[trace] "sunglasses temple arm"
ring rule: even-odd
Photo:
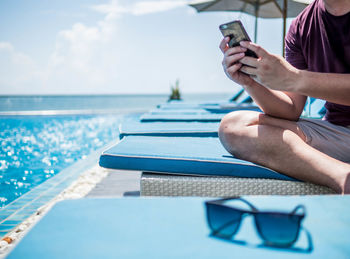
[[[230,221],[223,225],[219,228],[215,230],[213,230],[212,234],[216,235],[216,234],[220,233],[220,231],[233,224],[236,223],[236,222],[241,220],[242,219],[237,220],[237,219]]]
[[[302,210],[302,215],[305,215],[306,213],[306,209],[304,205],[299,205],[295,207],[295,209],[289,214],[295,215],[298,210]]]
[[[252,211],[256,212],[259,210],[254,206],[252,205],[254,204],[252,204],[246,200],[242,198],[237,198],[248,205],[252,210]]]

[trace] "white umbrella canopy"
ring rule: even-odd
[[[309,4],[314,0],[209,0],[211,1],[205,0],[207,1],[196,1],[189,4],[191,7],[195,8],[198,12],[215,11],[232,11],[243,12],[255,16],[255,35],[254,40],[256,43],[257,35],[257,17],[266,18],[283,18],[283,39],[285,38],[286,26],[286,17],[295,17]],[[283,41],[283,51],[284,49],[284,39]]]
[[[283,18],[284,0],[214,0],[208,1],[200,1],[191,2],[189,5],[195,8],[198,12],[211,11],[238,11],[250,14],[258,17],[265,18]],[[286,17],[295,17],[313,0],[288,0],[286,7],[287,10]]]

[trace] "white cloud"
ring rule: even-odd
[[[25,93],[27,89],[30,90],[30,86],[34,84],[38,85],[42,82],[43,74],[33,60],[28,56],[24,54],[17,51],[11,43],[7,42],[0,42],[0,69],[0,89],[0,93],[5,94],[16,93],[16,91],[23,88]]]
[[[176,0],[168,1],[164,0],[156,1],[139,1],[135,3],[126,6],[122,6],[118,1],[114,0],[108,4],[104,4],[91,6],[92,9],[102,13],[107,14],[112,16],[116,16],[124,14],[141,15],[149,14],[167,11],[180,7],[187,5],[187,1],[183,0]]]
[[[127,13],[127,9],[119,4],[117,0],[112,0],[111,2],[106,4],[94,5],[90,6],[91,9],[98,12],[106,15],[105,20],[112,20],[121,16],[122,14]]]
[[[33,61],[27,56],[21,53],[15,51],[15,50],[11,43],[7,42],[0,42],[0,52],[4,55],[8,55],[8,56],[10,63],[17,65],[33,65]]]
[[[13,47],[10,43],[6,42],[0,42],[0,50],[8,50],[13,51]]]
[[[97,22],[96,26],[88,26],[82,23],[77,23],[73,25],[71,29],[65,30],[58,33],[55,50],[50,57],[45,86],[53,91],[58,91],[73,92],[72,86],[83,85],[86,93],[91,93],[110,90],[114,91],[127,92],[134,91],[131,89],[112,86],[113,82],[116,82],[118,78],[122,77],[126,78],[125,74],[130,73],[124,70],[133,68],[126,68],[122,63],[130,62],[123,52],[124,47],[119,46],[120,41],[118,33],[118,22],[120,17],[125,14],[140,15],[167,11],[185,4],[185,1],[143,1],[134,3],[128,6],[122,6],[118,1],[112,0],[111,3],[91,6],[91,8],[96,11],[104,14],[104,18]]]
[[[186,5],[186,1],[141,1],[143,2],[138,2],[134,5],[132,7],[130,10],[132,14],[137,15],[141,15],[154,13],[168,11],[173,9],[179,7]]]
[[[64,30],[59,32],[57,37],[55,49],[50,58],[47,72],[46,87],[52,89],[50,91],[74,93],[76,88],[79,89],[83,88],[85,93],[97,93],[106,88],[106,85],[114,81],[117,75],[114,70],[119,58],[114,49],[118,47],[118,41],[114,40],[117,34],[118,25],[117,18],[119,18],[116,2],[112,1],[109,5],[103,5],[96,7],[96,10],[104,13],[104,18],[96,23],[94,26],[88,26],[82,23],[75,23],[71,29]]]
[[[115,71],[111,71],[118,61],[118,58],[113,51],[117,44],[112,38],[116,35],[118,16],[114,15],[113,10],[109,10],[104,17],[93,26],[88,26],[81,22],[76,23],[69,29],[58,32],[53,53],[48,58],[47,65],[39,68],[31,58],[19,52],[8,42],[0,42],[0,67],[5,69],[0,69],[0,94],[33,93],[33,94],[48,93],[66,94],[83,92],[88,93],[98,93],[109,81],[115,81],[116,74]]]

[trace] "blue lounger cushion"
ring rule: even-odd
[[[296,258],[349,258],[350,252],[349,240],[350,226],[350,196],[267,196],[259,197],[255,196],[243,197],[260,210],[281,211],[289,212],[299,204],[303,204],[306,208],[307,215],[303,221],[299,237],[295,244],[289,248],[278,248],[264,245],[256,231],[252,217],[244,217],[239,230],[233,238],[226,240],[211,236],[206,220],[204,202],[209,199],[199,198],[140,198],[86,199],[66,200],[58,203],[31,229],[11,252],[7,259],[72,258],[177,258],[254,258],[283,259]],[[240,206],[239,202],[233,204]]]
[[[169,103],[161,104],[157,106],[157,108],[162,109],[176,110],[177,109],[200,109],[204,107],[202,106],[212,106],[216,107],[220,105],[220,103],[226,103],[228,102],[224,100],[220,100],[218,101],[203,103],[184,102],[180,102],[172,103],[174,102]]]
[[[194,115],[201,114],[222,113],[228,113],[233,111],[242,110],[249,110],[260,111],[260,110],[256,105],[252,105],[248,104],[247,105],[243,105],[227,106],[223,106],[224,108],[221,107],[221,105],[217,107],[203,107],[203,109],[155,109],[148,112],[147,114],[154,115],[166,115],[171,114],[169,115],[178,114],[186,114]]]
[[[142,122],[220,122],[221,120],[225,115],[224,113],[215,113],[193,114],[176,114],[178,113],[170,114],[152,114],[146,113],[148,114],[143,114],[140,118],[141,123]]]
[[[176,114],[192,114],[190,115],[197,114],[210,114],[210,112],[205,109],[198,108],[198,109],[161,109],[157,108],[159,109],[154,109],[149,111],[147,114],[154,115],[164,115],[171,114],[169,115]]]
[[[142,115],[140,119],[143,122],[178,122],[185,121],[189,122],[193,121],[202,122],[219,122],[223,118],[225,114],[234,110],[252,110],[261,111],[257,106],[246,105],[246,103],[235,104],[236,108],[230,107],[229,111],[226,107],[223,111],[221,109],[221,105],[232,105],[232,103],[224,103],[222,104],[214,105],[210,107],[208,106],[204,106],[200,109],[196,108],[188,108],[178,110],[174,110],[163,108],[158,109],[146,114]],[[243,94],[244,100],[251,99],[245,91]],[[208,108],[214,108],[209,113]],[[204,110],[205,107],[208,110]],[[223,112],[219,112],[220,110]]]
[[[326,102],[325,100],[313,98],[308,97],[308,99],[306,105],[305,105],[302,117],[305,118],[313,118],[318,119],[322,118],[325,114],[326,113],[326,109],[324,106]]]
[[[215,102],[209,103],[211,102],[198,104],[194,103],[184,103],[178,102],[180,103],[166,104],[162,104],[157,106],[157,108],[166,110],[187,109],[194,109],[211,108],[209,107],[217,108],[221,106],[219,105],[230,105],[230,104],[234,105],[238,105],[246,103],[249,104],[253,103],[252,97],[248,96],[241,101],[234,102],[226,101],[222,100],[222,101]]]
[[[314,99],[311,101],[310,108],[310,112],[309,110],[310,115],[309,116],[313,118],[320,118],[324,116],[326,111],[325,107],[324,106],[326,102],[325,100],[319,99]]]
[[[260,108],[257,105],[249,103],[245,103],[237,105],[236,104],[229,103],[225,104],[221,104],[220,106],[216,107],[202,107],[209,112],[214,113],[227,113],[240,110],[248,110],[257,111],[261,112]]]
[[[206,137],[217,137],[219,124],[218,122],[214,123],[186,122],[175,122],[169,123],[157,122],[151,123],[131,122],[127,122],[129,123],[124,123],[119,126],[119,138],[121,139],[126,136],[134,135],[147,136],[167,136]]]
[[[233,111],[242,110],[250,110],[261,111],[257,106],[257,105],[246,103],[240,104],[236,104],[228,103],[226,104],[221,104],[217,106],[203,106],[202,108],[182,109],[160,109],[160,108],[149,111],[148,114],[152,115],[183,114],[192,114],[190,115],[217,113],[228,113]]]
[[[249,95],[243,90],[245,89],[240,89],[229,101],[225,100],[221,100],[209,102],[197,103],[193,103],[178,101],[172,102],[174,101],[167,103],[158,105],[157,109],[158,108],[165,109],[198,109],[203,108],[203,106],[217,107],[221,104],[225,104],[229,103],[234,104],[250,103],[253,101]]]
[[[100,158],[100,166],[113,169],[134,170],[141,171],[178,174],[199,175],[214,175],[244,177],[259,178],[265,178],[285,180],[296,180],[289,177],[262,166],[246,161],[235,158],[226,151],[221,144],[218,138],[182,137],[161,137],[139,136],[127,136],[121,140],[118,144],[103,152]]]
[[[157,109],[145,114],[141,117],[141,121],[206,121],[219,121],[223,116],[220,114],[225,114],[233,111],[242,110],[246,110],[261,111],[257,106],[247,103],[243,103],[238,105],[233,103],[221,103],[223,104],[208,106],[203,106],[199,109],[161,109]],[[312,99],[310,105],[305,109],[307,117],[312,118],[318,118],[322,117],[325,113],[325,109],[324,107],[325,101],[320,99]],[[219,114],[216,117],[215,114]]]

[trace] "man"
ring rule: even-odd
[[[242,85],[262,110],[265,114],[249,111],[240,111],[231,113],[225,116],[220,124],[219,135],[221,142],[228,151],[237,157],[260,164],[295,178],[330,187],[339,193],[350,193],[350,8],[350,0],[314,0],[292,23],[286,38],[286,61],[280,57],[269,53],[259,46],[249,42],[241,42],[241,46],[229,48],[227,44],[229,39],[225,37],[220,44],[220,48],[224,54],[223,65],[226,75],[232,80]],[[306,101],[307,96],[326,100],[327,113],[324,120],[309,120],[299,119]],[[254,51],[259,58],[255,59],[244,54],[247,49]]]

